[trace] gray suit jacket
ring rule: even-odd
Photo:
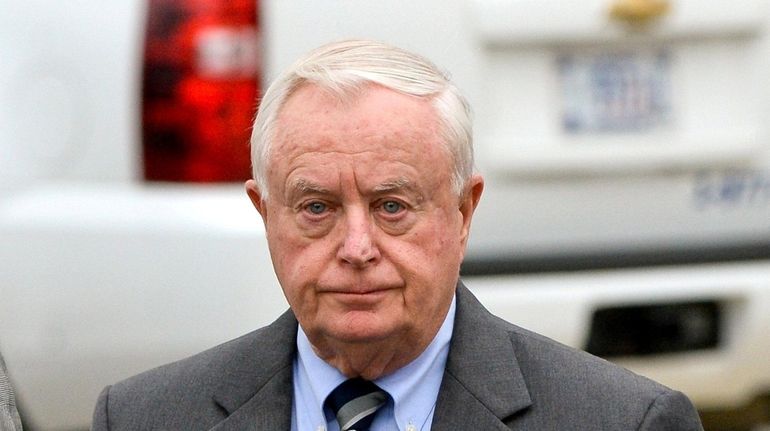
[[[684,395],[585,353],[572,349],[508,323],[490,314],[461,283],[457,291],[456,321],[448,360],[437,403],[432,430],[702,430],[696,411]],[[292,363],[295,355],[297,323],[292,313],[288,311],[271,325],[187,359],[146,372],[105,389],[98,398],[92,430],[290,430],[292,404]]]
[[[7,375],[5,364],[2,356],[0,353],[0,431],[21,431],[22,427],[15,401],[13,390],[9,379]]]

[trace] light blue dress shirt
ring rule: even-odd
[[[413,361],[395,372],[374,381],[379,387],[388,392],[392,399],[378,413],[372,425],[371,431],[416,431],[429,430],[448,355],[450,341],[453,330],[456,303],[454,297],[444,321],[437,334],[422,354]],[[293,365],[293,387],[294,393],[292,413],[292,431],[339,431],[339,427],[331,412],[323,412],[323,402],[333,389],[347,379],[342,373],[318,357],[313,350],[301,326],[298,330],[297,342],[298,354]]]

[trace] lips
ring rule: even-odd
[[[395,289],[395,287],[381,286],[376,287],[358,286],[353,286],[351,287],[338,287],[322,288],[318,289],[318,293],[328,293],[348,295],[356,296],[362,296],[375,294]]]
[[[329,295],[337,300],[344,302],[359,303],[368,303],[377,302],[381,300],[388,294],[395,290],[403,287],[403,283],[367,283],[350,283],[336,284],[331,286],[327,285],[323,285],[317,286],[316,293],[323,295]]]

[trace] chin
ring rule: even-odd
[[[329,337],[342,342],[351,343],[367,343],[381,341],[391,337],[400,336],[404,333],[403,327],[393,322],[383,322],[372,318],[370,314],[365,316],[350,316],[346,319],[341,319],[326,331]]]

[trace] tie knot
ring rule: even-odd
[[[368,431],[378,409],[386,403],[388,394],[372,382],[359,378],[353,378],[344,382],[334,389],[327,398],[325,404],[335,415],[342,431]]]

